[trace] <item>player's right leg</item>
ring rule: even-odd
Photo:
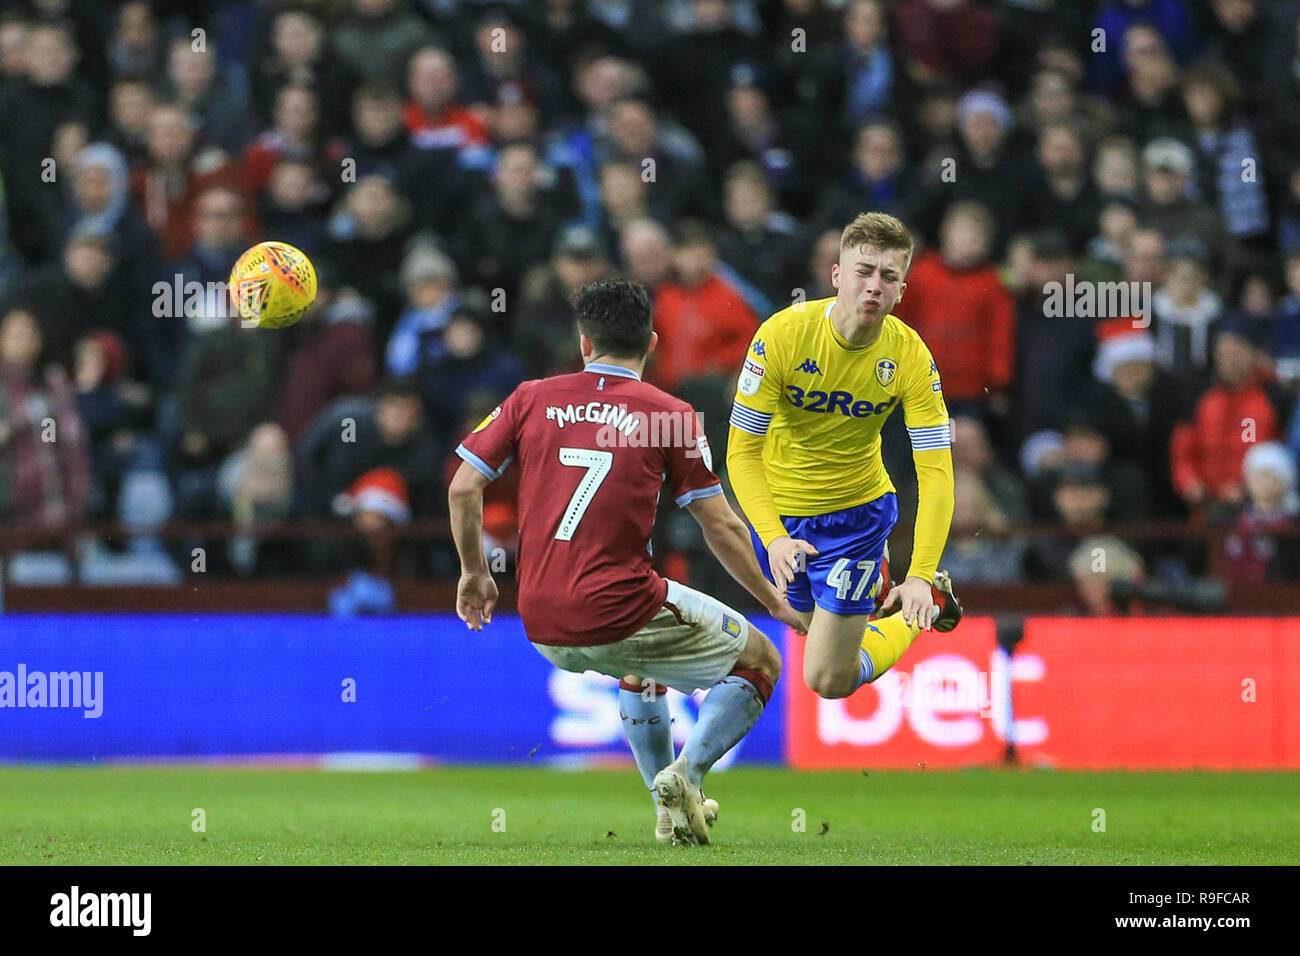
[[[831,699],[847,697],[863,684],[873,679],[874,667],[869,657],[862,648],[863,634],[867,624],[867,614],[838,614],[819,606],[813,613],[805,643],[803,677],[808,688],[821,697]]]

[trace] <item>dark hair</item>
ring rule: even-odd
[[[362,83],[353,93],[352,102],[354,106],[361,101],[403,102],[403,97],[399,89],[391,83],[377,80],[370,80]]]
[[[573,300],[579,330],[592,340],[596,354],[620,358],[640,358],[648,352],[652,329],[650,296],[645,287],[639,283],[622,277],[607,277],[595,281],[582,288]]]
[[[711,228],[707,223],[702,220],[694,218],[682,218],[673,223],[671,231],[674,246],[678,248],[706,245],[716,248]]]
[[[381,401],[388,399],[408,399],[422,402],[421,394],[414,380],[408,377],[391,377],[382,380],[376,391],[376,400]]]

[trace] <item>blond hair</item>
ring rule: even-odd
[[[842,231],[840,249],[856,249],[864,245],[870,245],[881,251],[900,250],[905,252],[910,262],[914,246],[913,238],[907,228],[897,217],[881,212],[869,212],[860,214]]]

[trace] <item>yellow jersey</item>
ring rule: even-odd
[[[882,461],[880,433],[888,416],[901,406],[916,460],[922,495],[920,518],[929,484],[939,509],[932,529],[918,526],[918,546],[922,530],[937,541],[941,553],[951,517],[952,479],[949,418],[937,365],[919,334],[892,314],[885,317],[880,335],[870,347],[852,347],[835,328],[830,317],[834,297],[794,305],[773,315],[757,329],[739,377],[730,424],[729,458],[733,489],[764,544],[785,533],[777,516],[812,516],[856,507],[895,490]],[[734,453],[752,449],[761,435],[761,465],[774,513],[762,494],[754,493]]]

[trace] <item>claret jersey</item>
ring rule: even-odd
[[[679,506],[722,492],[705,435],[690,405],[640,380],[634,371],[620,366],[592,363],[582,372],[525,382],[459,445],[456,453],[487,477],[496,478],[511,464],[519,470],[518,607],[529,639],[536,643],[558,645],[595,645],[622,640],[646,625],[664,604],[668,583],[651,568],[650,541],[661,488],[666,484]]]

